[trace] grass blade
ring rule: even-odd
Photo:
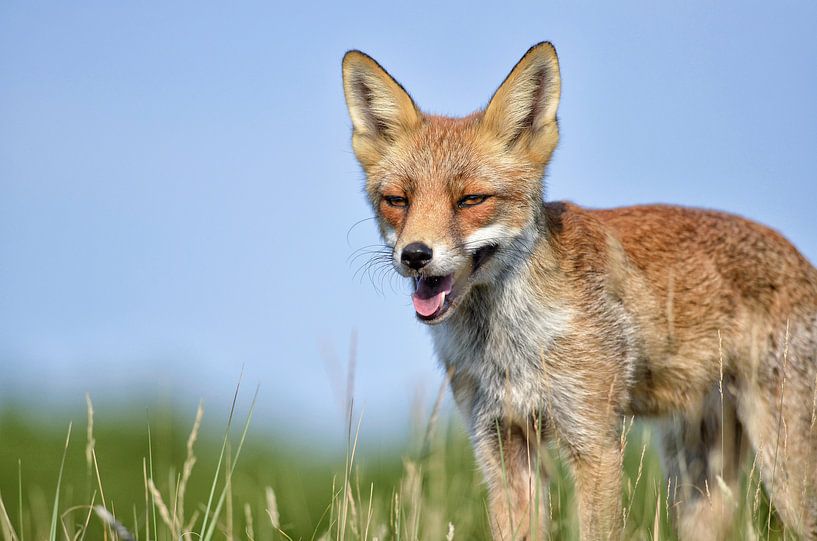
[[[23,520],[23,509],[22,472],[21,459],[18,459],[18,500],[19,536],[20,541],[24,541]]]
[[[64,466],[71,435],[72,423],[69,423],[68,431],[66,438],[58,476],[51,522],[49,538],[50,541],[56,541],[57,537],[57,529],[58,513],[60,497],[61,484],[63,476]]]
[[[241,452],[252,417],[260,387],[257,387],[244,424],[241,437],[236,452],[235,457],[230,468],[228,480],[232,477]],[[216,508],[213,513],[213,518],[209,528],[202,537],[203,541],[210,541],[215,530],[216,523],[222,507],[224,503],[229,485],[229,483],[225,483],[219,498]]]
[[[237,400],[243,375],[243,367],[242,369],[232,402],[224,438],[212,483],[204,516],[201,529],[198,537],[202,538],[207,530],[208,522],[219,475],[229,439],[232,423],[234,417]]]

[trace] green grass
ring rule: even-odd
[[[4,540],[84,539],[125,539],[129,533],[138,539],[367,540],[476,540],[489,539],[485,492],[467,440],[457,419],[446,419],[419,433],[407,447],[378,457],[361,448],[357,420],[349,424],[349,443],[346,454],[330,459],[286,436],[272,437],[249,430],[242,446],[248,413],[246,405],[227,426],[226,412],[207,412],[202,429],[189,438],[197,412],[171,412],[165,409],[149,415],[109,415],[97,411],[93,418],[77,410],[66,448],[67,426],[57,426],[10,409],[0,413],[0,534]],[[629,435],[624,457],[623,500],[627,515],[627,537],[634,539],[673,539],[664,481],[649,429],[636,425]],[[553,455],[555,474],[549,486],[552,539],[577,539],[577,526],[572,498],[572,483],[563,462]],[[755,505],[755,488],[744,480],[739,511],[748,518],[734,538],[748,538],[748,522],[755,522],[759,538],[781,538],[776,520],[767,536],[765,495],[760,491]],[[123,526],[118,535],[115,526],[99,517],[92,507],[102,505]]]

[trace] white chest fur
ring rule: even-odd
[[[441,362],[473,384],[475,388],[467,394],[469,404],[459,404],[472,416],[499,415],[526,418],[545,407],[548,393],[547,354],[557,338],[567,333],[571,320],[571,311],[564,305],[543,300],[541,294],[536,294],[530,284],[527,269],[520,269],[493,285],[475,288],[447,322],[431,330],[436,351]]]

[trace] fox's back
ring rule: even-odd
[[[625,357],[636,360],[630,407],[634,413],[660,413],[691,404],[718,379],[722,362],[738,371],[758,371],[761,379],[776,374],[772,366],[758,365],[750,358],[772,354],[784,346],[787,325],[809,342],[817,338],[817,271],[785,238],[768,227],[728,213],[666,205],[650,205],[601,210],[586,209],[570,203],[545,203],[548,237],[571,287],[585,292],[585,310],[596,310],[603,305],[620,304],[625,308],[634,328],[637,352],[628,351]],[[804,355],[796,362],[816,363],[813,353]]]
[[[714,279],[723,290],[718,294],[733,297],[735,302],[744,303],[750,308],[763,311],[795,312],[806,307],[817,308],[817,271],[786,238],[772,229],[753,221],[724,212],[667,205],[645,205],[612,209],[587,211],[611,231],[620,242],[631,262],[655,285],[672,280],[677,293],[682,295],[685,289],[701,287],[707,279]]]

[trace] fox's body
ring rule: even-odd
[[[542,528],[546,510],[535,456],[543,443],[555,439],[566,452],[575,473],[582,534],[586,538],[618,537],[622,522],[620,476],[622,416],[643,415],[666,419],[665,461],[678,503],[678,524],[683,538],[722,537],[728,529],[731,507],[720,487],[735,485],[744,432],[774,503],[789,527],[805,536],[817,537],[817,432],[814,408],[817,384],[817,271],[779,234],[753,222],[723,213],[669,206],[647,206],[592,211],[569,203],[542,203],[542,175],[558,139],[559,63],[550,44],[540,44],[520,61],[483,111],[460,120],[422,115],[402,88],[368,57],[354,51],[344,59],[344,84],[354,126],[354,148],[367,174],[367,190],[398,272],[415,279],[414,307],[420,319],[430,324],[437,355],[448,370],[456,402],[466,418],[478,461],[488,482],[494,535],[499,539],[524,539]]]

